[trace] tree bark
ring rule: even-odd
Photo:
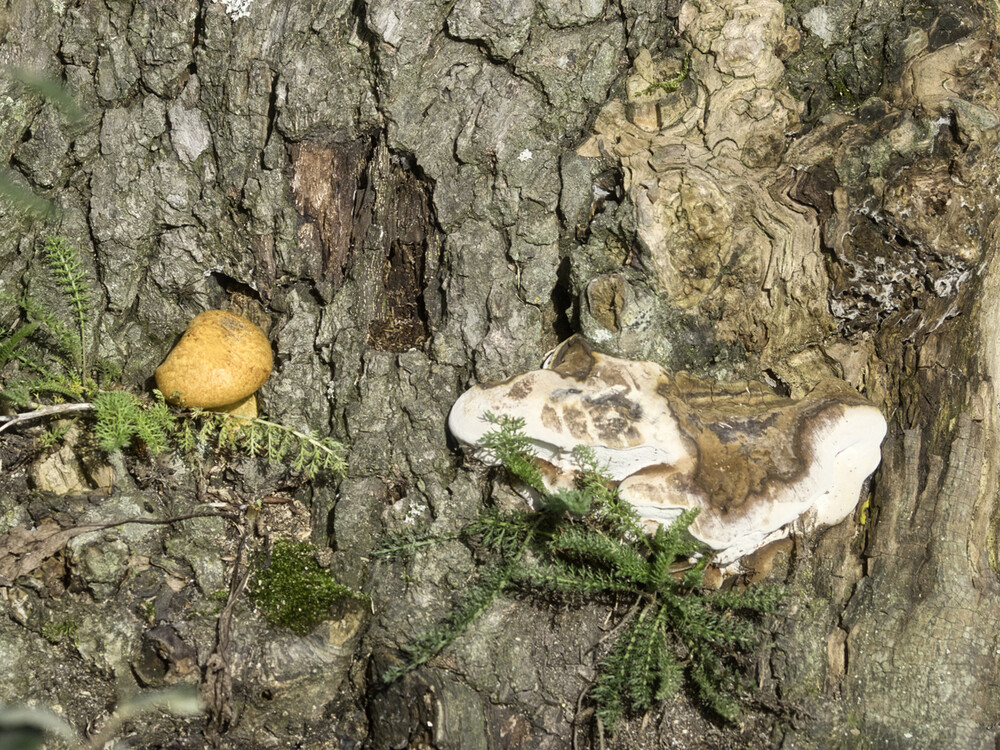
[[[266,327],[278,359],[262,399],[269,415],[296,428],[316,429],[350,444],[348,476],[311,482],[249,461],[188,467],[135,455],[118,460],[111,496],[60,498],[27,486],[31,447],[3,432],[0,531],[55,518],[63,525],[153,514],[176,516],[205,501],[245,505],[276,495],[291,501],[261,505],[253,547],[285,535],[314,541],[339,579],[371,596],[371,610],[347,606],[305,639],[269,629],[244,599],[230,606],[225,670],[233,696],[210,734],[218,746],[538,748],[599,747],[585,697],[607,632],[632,603],[555,608],[504,597],[440,657],[388,688],[378,678],[413,634],[439,621],[475,573],[475,560],[464,544],[448,540],[401,564],[372,557],[381,535],[415,528],[448,536],[506,490],[463,458],[444,427],[449,407],[466,387],[536,368],[545,352],[574,332],[608,352],[724,380],[761,377],[794,396],[829,375],[845,378],[881,408],[891,423],[880,468],[853,519],[797,543],[771,576],[789,586],[789,603],[756,670],[761,693],[736,726],[718,725],[686,695],[627,722],[614,742],[631,747],[995,747],[1000,719],[998,657],[997,457],[1000,291],[996,230],[1000,101],[995,75],[995,8],[968,3],[853,0],[824,6],[768,0],[435,2],[422,0],[292,3],[257,0],[119,0],[48,3],[8,0],[0,21],[0,145],[10,184],[51,201],[59,211],[46,219],[15,200],[0,205],[0,293],[45,295],[41,238],[58,233],[81,249],[97,295],[88,342],[92,355],[119,363],[125,385],[140,390],[195,313],[215,306],[239,309]],[[217,642],[210,596],[229,587],[241,530],[214,517],[165,528],[83,534],[31,580],[18,579],[0,601],[0,701],[57,703],[80,728],[99,720],[119,698],[152,685],[199,681]],[[134,746],[199,746],[205,722],[162,716],[129,728]],[[59,80],[82,110],[76,118],[30,76]],[[46,623],[76,622],[74,643],[50,643]],[[16,320],[15,304],[2,301],[2,323]]]

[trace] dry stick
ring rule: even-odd
[[[66,535],[59,545],[58,550],[65,546],[71,539],[84,533],[103,530],[129,524],[163,525],[170,524],[195,518],[210,517],[220,517],[235,521],[239,520],[238,514],[214,511],[198,511],[166,518],[139,517],[106,522],[89,522],[63,528],[59,531],[53,533]],[[16,573],[14,578],[34,570],[41,564],[43,559],[39,558],[36,563],[26,567],[15,568]],[[7,534],[0,536],[0,563],[4,561],[5,554],[9,555],[6,543]],[[0,586],[7,587],[12,585],[12,580],[0,574]],[[26,553],[19,553],[16,557],[23,559],[36,553],[29,549]],[[0,570],[5,567],[1,563]]]
[[[20,423],[44,418],[56,415],[92,411],[96,408],[93,403],[86,402],[83,403],[59,404],[45,407],[29,412],[11,415],[0,416],[0,432]]]
[[[219,745],[220,735],[228,729],[234,717],[232,696],[231,643],[233,612],[238,599],[247,585],[252,570],[250,564],[240,570],[252,525],[244,523],[233,569],[228,600],[218,616],[216,647],[206,663],[201,684],[201,692],[208,708],[208,723],[205,731],[208,742],[215,748]]]
[[[127,524],[142,524],[157,525],[168,524],[196,518],[218,517],[236,521],[240,518],[239,514],[224,512],[194,512],[170,517],[163,519],[138,517],[119,521],[100,523],[101,528],[110,528]]]

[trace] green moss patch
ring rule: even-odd
[[[362,597],[337,581],[331,574],[320,567],[314,556],[315,548],[310,544],[279,540],[274,546],[269,559],[262,555],[256,560],[257,571],[253,574],[250,595],[251,602],[260,609],[269,625],[286,628],[300,635],[305,635],[319,623],[328,618],[330,609],[335,603],[345,598],[361,599]]]

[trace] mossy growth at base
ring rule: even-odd
[[[262,613],[269,625],[288,629],[299,635],[306,635],[321,622],[329,617],[331,607],[345,598],[360,600],[364,597],[341,584],[327,571],[320,567],[314,556],[316,549],[310,544],[278,540],[268,556],[262,553],[253,561],[256,569],[250,580],[249,599]]]
[[[742,674],[745,657],[762,643],[759,614],[775,611],[783,595],[779,588],[763,586],[719,591],[704,587],[704,575],[712,559],[710,550],[688,533],[698,510],[685,511],[670,527],[659,526],[652,535],[645,532],[632,506],[621,500],[616,489],[588,449],[577,448],[579,468],[577,487],[551,492],[545,486],[519,419],[488,416],[498,427],[482,443],[515,477],[535,490],[538,512],[487,509],[458,536],[486,561],[477,578],[443,622],[419,634],[404,649],[403,659],[383,676],[388,683],[434,658],[478,618],[503,591],[511,589],[545,600],[557,599],[570,603],[588,599],[623,605],[627,612],[615,630],[619,633],[599,666],[590,694],[600,726],[610,731],[628,710],[643,711],[676,694],[687,681],[706,709],[727,720],[735,720],[748,686]],[[387,541],[380,551],[382,558],[399,558],[433,541],[433,537],[410,534]]]

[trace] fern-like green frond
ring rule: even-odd
[[[733,671],[726,666],[718,653],[713,649],[697,647],[691,650],[688,672],[697,689],[698,696],[707,707],[728,721],[734,721],[739,713],[739,706],[734,697],[738,687]]]
[[[174,426],[174,418],[158,391],[152,404],[145,403],[133,394],[123,390],[97,392],[93,399],[96,423],[94,429],[94,434],[101,449],[108,452],[122,449],[138,437],[152,454],[160,453],[170,447]]]
[[[41,368],[36,368],[41,372],[41,377],[28,379],[10,384],[11,388],[20,384],[35,398],[40,399],[44,398],[56,401],[62,400],[77,401],[81,399],[82,392],[78,382],[74,379],[67,375],[45,371]],[[22,360],[19,354],[18,359],[27,369],[34,369],[30,360]]]
[[[574,565],[555,559],[538,564],[519,566],[513,571],[513,580],[524,588],[546,589],[557,594],[584,596],[591,597],[611,593],[635,593],[634,583],[605,570]]]
[[[536,528],[537,521],[525,514],[512,511],[503,511],[491,508],[484,511],[479,518],[467,526],[464,531],[465,535],[471,537],[479,537],[481,545],[486,549],[499,553],[502,557],[511,558],[519,554],[527,540]]]
[[[572,453],[579,467],[578,482],[581,488],[591,499],[591,512],[593,517],[612,537],[624,540],[645,542],[647,538],[637,513],[633,506],[621,500],[619,493],[605,467],[601,466],[597,460],[593,449],[588,446],[577,446]]]
[[[606,728],[613,732],[627,705],[645,711],[656,702],[671,697],[677,693],[683,681],[683,668],[671,650],[667,638],[667,611],[655,603],[649,603],[632,619],[625,632],[602,663],[600,672],[590,694],[597,705],[597,714]]]
[[[585,490],[560,488],[556,491],[543,494],[539,506],[539,511],[544,513],[559,514],[568,513],[578,515],[585,514],[590,510],[592,499]]]
[[[255,457],[261,457],[273,463],[280,463],[290,456],[292,468],[310,479],[321,473],[342,475],[346,470],[346,450],[342,444],[331,438],[318,435],[315,431],[305,432],[257,417],[248,417],[193,409],[185,414],[178,429],[178,444],[189,451],[214,443],[219,449],[237,451]]]
[[[76,313],[81,326],[85,325],[90,308],[90,295],[87,285],[87,275],[78,250],[62,237],[48,236],[43,250],[47,257],[54,277],[60,289]]]
[[[48,341],[46,348],[55,354],[58,360],[58,364],[69,369],[75,369],[80,360],[81,352],[81,339],[79,335],[72,332],[60,318],[39,302],[29,296],[17,301],[28,321],[39,323],[42,331],[46,332]]]
[[[69,431],[78,420],[74,419],[68,419],[49,428],[40,436],[36,440],[36,446],[43,450],[51,448],[62,441]]]
[[[87,283],[87,274],[78,250],[61,237],[51,236],[46,239],[44,250],[54,277],[60,290],[75,313],[80,345],[79,349],[80,357],[81,385],[85,385],[88,371],[86,360],[86,332],[91,304],[90,293]]]
[[[387,670],[383,677],[384,682],[391,683],[416,668],[424,664],[447,647],[473,623],[479,618],[498,596],[510,583],[511,565],[506,565],[489,569],[464,592],[459,603],[451,611],[445,620],[436,626],[422,632],[404,647],[405,660]]]
[[[460,534],[440,535],[434,534],[427,530],[406,529],[400,532],[386,535],[372,553],[373,557],[391,560],[406,560],[416,554],[418,550],[450,540],[459,538]]]
[[[154,454],[162,453],[171,447],[171,439],[175,429],[175,419],[166,403],[162,394],[158,390],[154,390],[154,401],[150,404],[144,406],[139,410],[136,427],[136,436],[143,441],[149,451]]]
[[[41,323],[37,321],[32,321],[21,325],[0,343],[0,368],[2,368],[11,358],[22,341],[32,335]]]
[[[30,390],[26,388],[23,383],[12,383],[0,388],[0,401],[4,401],[17,406],[29,408],[32,402]]]
[[[668,527],[658,526],[650,539],[650,547],[652,551],[650,582],[658,589],[674,586],[673,567],[676,562],[707,551],[705,546],[689,534],[688,529],[699,513],[699,509],[687,509]]]
[[[622,544],[618,541],[600,532],[564,524],[553,535],[548,544],[554,554],[571,557],[582,562],[596,564],[609,568],[621,577],[636,582],[644,582],[649,579],[650,573],[648,562],[634,546]]]
[[[707,601],[715,608],[721,610],[738,610],[767,613],[776,611],[784,599],[785,593],[782,588],[776,586],[758,585],[739,590],[720,591],[712,592],[706,596]]]

